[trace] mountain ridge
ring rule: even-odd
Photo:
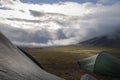
[[[99,36],[101,37],[96,37],[83,41],[77,44],[84,46],[102,46],[115,47],[119,47],[120,45],[120,36],[114,36],[114,38],[110,38],[107,36]]]

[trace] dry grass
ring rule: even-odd
[[[119,48],[115,48],[99,47],[88,47],[72,46],[65,46],[63,47],[57,47],[41,48],[25,48],[25,50],[31,54],[44,68],[45,70],[51,73],[61,77],[67,80],[80,80],[80,78],[83,74],[87,73],[92,75],[100,80],[112,80],[112,78],[108,76],[97,75],[91,72],[89,72],[85,70],[81,69],[77,63],[77,61],[90,56],[94,55],[99,52],[104,50],[105,51],[111,52],[109,53],[112,54],[112,55],[117,57],[120,58],[120,53]]]

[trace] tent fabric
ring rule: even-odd
[[[98,55],[94,55],[94,56],[87,58],[83,59],[82,61],[78,61],[78,64],[85,69],[86,69],[93,72],[94,71],[94,67],[96,59]]]
[[[30,58],[15,46],[1,33],[0,34],[0,80],[63,80],[63,79],[49,73],[40,68],[40,66],[39,66]]]
[[[30,54],[21,48],[20,47],[16,47],[19,49],[27,56],[35,63],[41,68],[44,69],[41,64],[34,59]]]
[[[82,60],[78,61],[78,63],[80,66],[81,67],[87,70],[94,72],[98,74],[101,74],[111,76],[120,77],[120,59],[116,58],[104,51],[102,52],[99,53],[99,54],[86,58]]]

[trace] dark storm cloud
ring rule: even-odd
[[[57,35],[57,39],[67,39],[67,38],[63,30],[62,29],[58,29],[55,34]]]

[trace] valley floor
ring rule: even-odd
[[[113,56],[117,56],[115,57],[120,58],[120,52],[119,48],[97,47],[89,47],[73,46],[65,46],[61,47],[55,47],[39,48],[24,48],[24,50],[31,54],[44,68],[47,71],[58,76],[63,78],[67,80],[80,80],[80,77],[84,74],[90,74],[97,78],[99,80],[112,80],[112,77],[108,76],[98,75],[93,73],[80,68],[78,64],[77,65],[77,61],[82,59],[96,54],[102,51],[106,51],[113,55]]]

